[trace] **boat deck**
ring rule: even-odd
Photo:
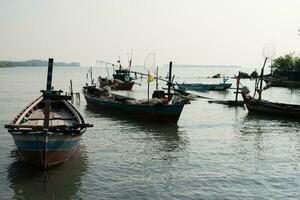
[[[71,113],[67,112],[63,109],[57,109],[50,111],[50,118],[49,125],[52,126],[56,126],[63,125],[70,126],[76,123],[76,119],[74,117]],[[36,109],[38,110],[34,110],[29,116],[29,117],[24,120],[19,124],[26,125],[43,125],[44,123],[44,113],[43,109]]]

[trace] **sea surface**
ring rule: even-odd
[[[99,110],[92,110],[86,106],[86,101],[81,93],[81,99],[74,102],[88,123],[95,124],[81,138],[79,151],[67,162],[49,169],[48,175],[56,199],[198,199],[300,199],[300,120],[249,115],[246,108],[238,108],[208,103],[206,99],[198,99],[185,106],[178,124],[161,124],[138,120],[115,114],[104,113]],[[19,67],[17,68],[0,68],[0,199],[51,199],[49,184],[44,184],[44,172],[18,159],[13,139],[3,126],[8,123],[27,105],[40,94],[40,90],[46,88],[46,67]],[[204,78],[218,73],[231,77],[240,71],[251,72],[251,69],[236,68],[200,67],[176,66],[173,72],[176,76],[175,82],[221,82],[223,79],[212,79]],[[88,67],[54,67],[53,84],[55,88],[69,91],[69,82],[71,78],[75,92],[80,92],[83,85],[88,81],[87,77]],[[263,98],[274,101],[300,104],[300,89],[271,88],[263,92]],[[132,92],[126,92],[127,95],[146,99],[146,77],[137,81],[142,86],[134,85]],[[227,92],[209,92],[196,94],[216,99],[234,99],[234,89]],[[93,67],[94,78],[107,76],[106,69],[102,67]],[[242,84],[248,86],[253,94],[254,81],[242,80]],[[159,72],[162,77],[166,76],[168,66],[159,68]],[[235,88],[235,79],[229,79]],[[152,91],[155,86],[153,81],[150,86]],[[132,70],[145,70],[137,67]],[[160,87],[166,87],[161,82]]]

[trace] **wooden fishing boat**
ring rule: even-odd
[[[111,87],[112,90],[132,90],[132,88],[134,84],[134,82],[130,76],[130,78],[126,78],[126,80],[130,80],[131,81],[127,81],[116,78],[112,79],[105,78],[99,77],[98,80],[101,88],[107,86]]]
[[[283,103],[271,102],[269,101],[256,99],[245,93],[241,93],[249,113],[253,113],[269,115],[283,117],[285,117],[300,118],[300,105],[288,104]]]
[[[26,161],[38,165],[43,166],[46,168],[63,162],[67,160],[75,153],[78,148],[79,141],[82,135],[86,130],[87,127],[91,127],[92,125],[86,123],[81,115],[72,104],[67,101],[72,98],[69,96],[62,95],[62,91],[51,91],[53,59],[49,59],[47,86],[47,90],[41,92],[44,94],[35,100],[21,112],[20,112],[10,124],[5,125],[5,127],[12,136],[17,147],[21,157]]]
[[[196,83],[180,83],[182,84],[177,83],[178,88],[181,89],[186,90],[190,90],[202,92],[206,92],[210,90],[211,86],[206,84]]]
[[[114,66],[113,67],[118,65],[119,69],[115,69],[113,75],[113,79],[107,78],[102,78],[101,75],[98,79],[99,83],[100,83],[100,87],[110,86],[112,90],[132,90],[132,88],[134,84],[133,78],[130,76],[131,72],[130,70],[131,66],[131,60],[129,63],[128,69],[124,69],[120,63],[120,61],[118,61],[118,64],[115,64],[104,61],[98,61],[96,62],[103,63],[107,66],[108,65]],[[107,68],[108,76],[109,78],[110,76]]]
[[[201,92],[212,91],[225,91],[230,88],[232,84],[231,83],[227,83],[223,82],[223,83],[216,84],[212,84],[194,83],[185,84],[187,83],[178,84],[177,82],[178,87],[184,89],[197,91]]]
[[[266,62],[269,57],[266,56],[265,59],[262,69],[261,68],[260,80],[255,82],[255,92],[252,98],[249,94],[250,92],[246,86],[241,89],[241,93],[249,113],[252,113],[268,115],[280,117],[300,118],[300,105],[290,104],[266,101],[267,100],[262,100],[262,94],[263,90],[267,89],[269,85],[266,85],[263,89],[264,66],[265,68]],[[257,100],[254,97],[257,91],[259,96]]]
[[[263,79],[266,83],[267,84],[271,85],[273,87],[287,87],[296,88],[300,88],[300,81],[290,80],[289,81],[288,77],[284,77],[270,76],[264,76]]]
[[[134,99],[114,94],[113,94],[95,86],[85,86],[83,89],[83,93],[87,102],[87,104],[103,110],[115,111],[118,113],[122,112],[135,117],[148,119],[151,121],[167,122],[172,123],[177,123],[178,121],[184,106],[188,102],[185,100],[174,100],[169,102],[167,97],[158,99],[158,98],[148,100],[140,101]]]

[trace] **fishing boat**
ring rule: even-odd
[[[47,86],[47,90],[42,90],[42,95],[29,104],[25,109],[18,114],[10,124],[5,125],[5,127],[12,136],[19,152],[21,157],[27,162],[47,168],[54,165],[65,162],[67,160],[77,151],[80,139],[87,127],[91,127],[93,125],[85,123],[85,122],[82,116],[68,100],[71,100],[71,96],[62,95],[62,90],[56,91],[52,90],[52,79],[53,59],[49,59]]]
[[[171,80],[169,80],[168,89],[167,95],[164,91],[155,90],[151,98],[149,98],[149,82],[148,85],[148,99],[143,100],[139,100],[119,95],[111,92],[105,88],[100,88],[93,85],[88,85],[83,88],[83,93],[88,105],[103,110],[116,111],[117,114],[124,113],[139,118],[145,118],[151,121],[155,121],[171,123],[177,123],[185,104],[189,103],[187,100],[179,98],[170,93]],[[170,62],[170,72],[173,65]]]
[[[132,90],[132,88],[134,84],[133,78],[130,76],[131,72],[130,70],[132,61],[132,57],[129,62],[129,64],[128,68],[123,68],[120,62],[120,60],[117,61],[118,64],[116,64],[104,61],[98,60],[97,63],[104,64],[105,64],[107,72],[107,77],[103,78],[104,77],[99,76],[98,80],[100,85],[100,87],[110,86],[112,90]],[[112,66],[114,70],[113,77],[111,80],[109,72],[107,66],[108,65]],[[115,69],[116,65],[118,68],[119,69]]]
[[[225,91],[230,88],[232,84],[231,83],[227,83],[225,82],[229,79],[223,79],[223,81],[222,83],[214,84],[195,83],[186,83],[178,84],[177,82],[178,87],[182,89],[186,89],[191,90],[202,92],[211,91]]]
[[[130,71],[126,69],[122,69],[118,70],[115,70],[115,72],[113,75],[113,79],[106,78],[108,77],[102,78],[101,75],[98,79],[100,86],[101,87],[110,86],[112,90],[132,90],[132,88],[134,84],[133,78],[130,75]]]
[[[88,105],[96,107],[100,109],[112,111],[122,112],[135,117],[148,119],[154,121],[166,122],[177,123],[178,121],[186,101],[181,100],[173,101],[169,102],[167,97],[159,98],[154,98],[147,100],[138,100],[111,93],[95,86],[85,86],[82,90]]]
[[[266,55],[265,60],[262,69],[261,68],[260,80],[255,82],[255,92],[253,96],[253,97],[249,95],[250,91],[246,86],[241,89],[241,93],[249,113],[261,114],[275,116],[279,117],[283,117],[300,118],[300,105],[290,104],[281,103],[268,101],[262,99],[262,92],[270,86],[266,85],[263,89],[263,84],[264,70],[267,59],[271,57]],[[254,98],[257,91],[258,93],[258,99]]]
[[[272,76],[264,76],[263,79],[266,83],[271,85],[273,87],[287,87],[296,88],[300,88],[300,81],[290,80],[289,81],[288,77]]]
[[[249,112],[249,113],[262,114],[274,116],[284,117],[299,118],[300,118],[300,105],[271,102],[269,101],[256,99],[252,97],[248,94],[244,92],[242,94],[243,99]]]

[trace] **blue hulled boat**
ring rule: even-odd
[[[211,84],[196,83],[184,84],[186,83],[178,84],[177,82],[178,87],[182,89],[192,90],[201,92],[212,91],[225,91],[230,88],[232,84],[231,83],[227,83]]]
[[[139,118],[146,118],[152,121],[166,122],[177,123],[178,121],[184,106],[188,102],[185,100],[174,98],[170,101],[170,99],[164,95],[162,91],[158,94],[154,95],[152,99],[148,100],[138,100],[114,94],[111,93],[95,86],[85,86],[83,89],[83,93],[87,102],[87,104],[98,108],[104,110],[115,111],[125,113],[132,116]]]
[[[42,92],[44,94],[35,100],[21,112],[20,112],[10,124],[5,125],[5,127],[12,136],[19,152],[21,157],[26,161],[46,168],[56,164],[62,163],[71,157],[75,153],[78,148],[79,141],[82,135],[86,130],[87,127],[91,127],[92,125],[86,123],[81,115],[72,104],[67,101],[72,98],[69,96],[61,95],[62,91],[52,91],[51,89],[53,60],[49,59],[49,63],[47,85],[47,90]]]

